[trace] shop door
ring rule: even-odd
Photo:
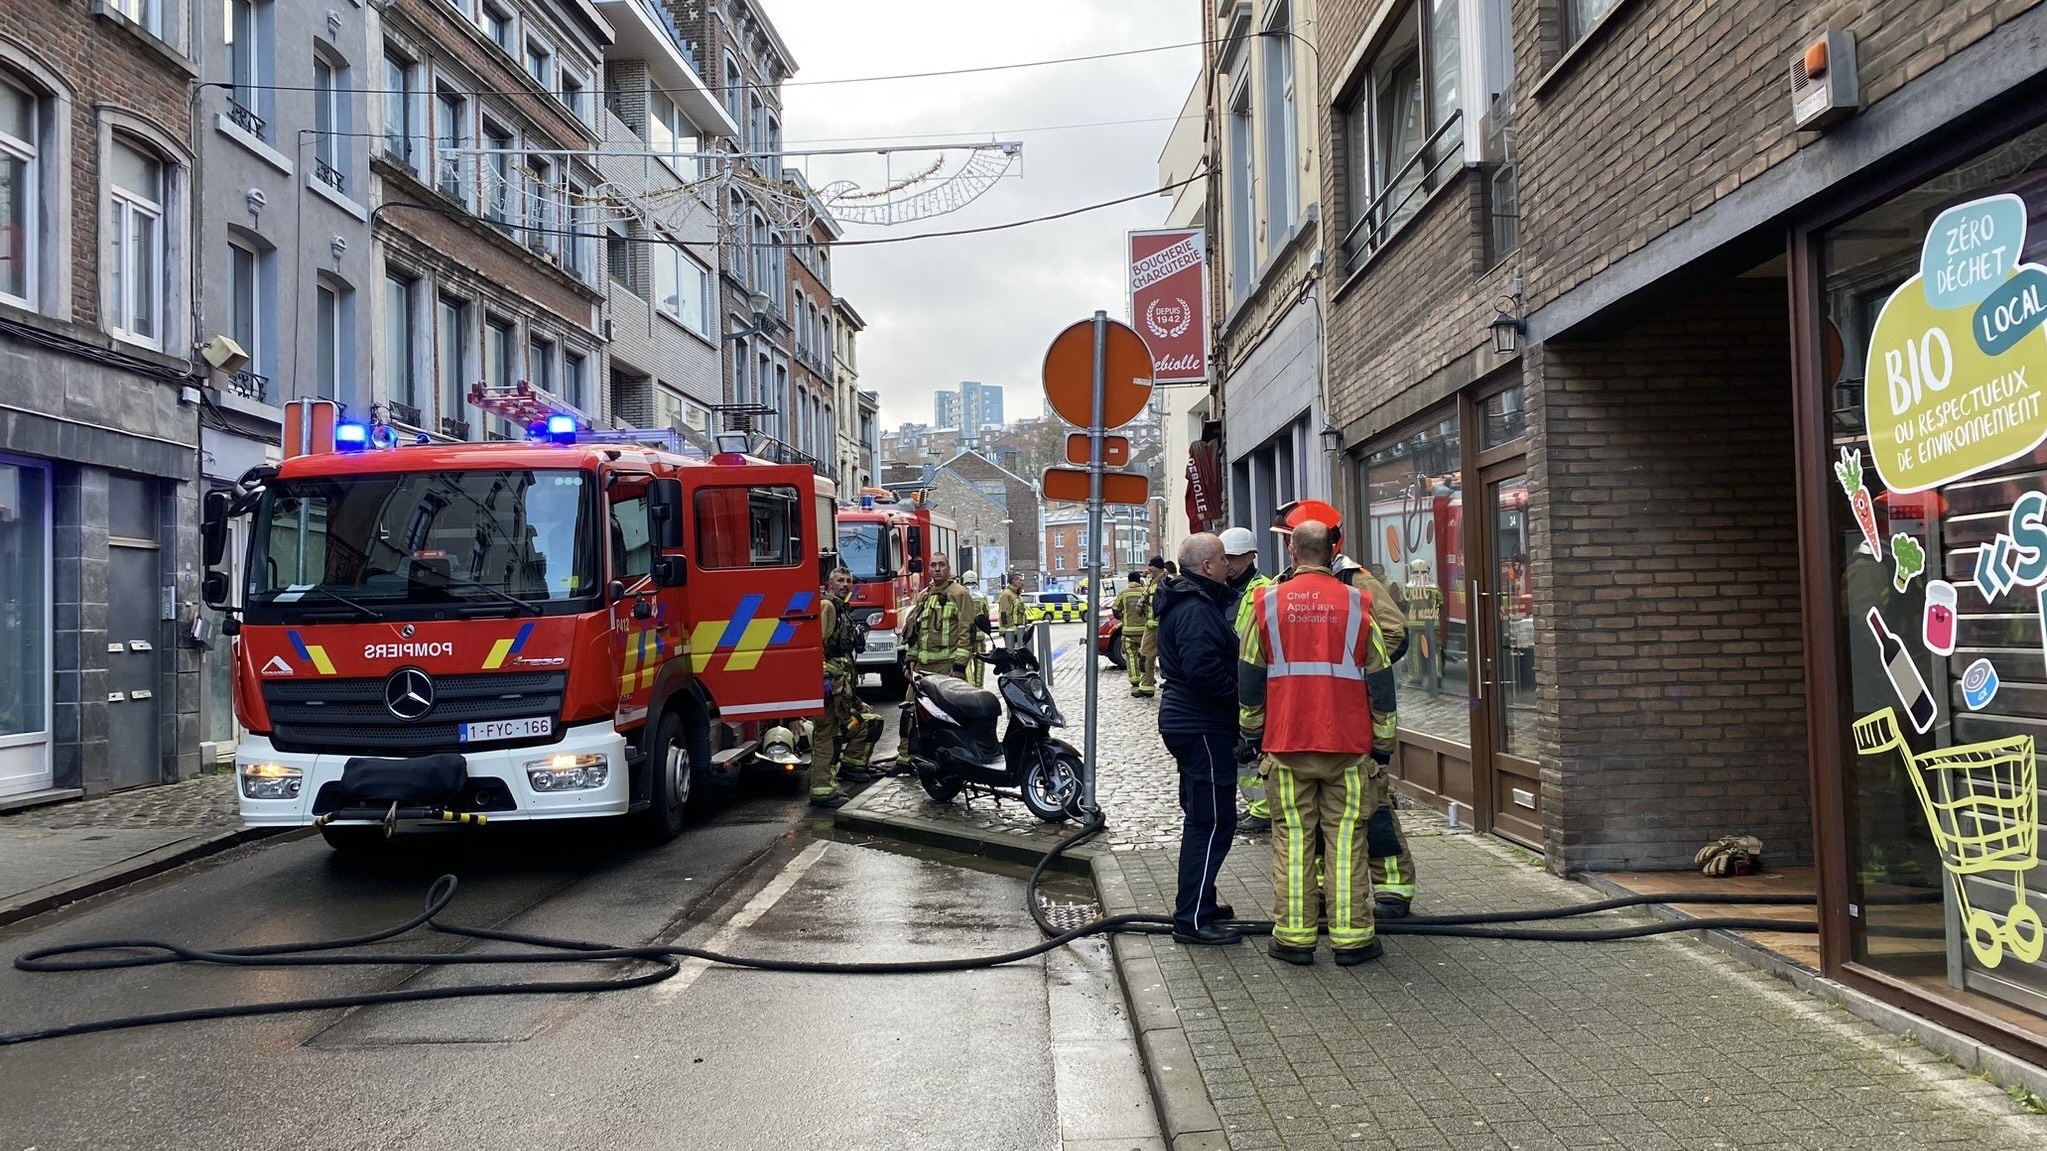
[[[159,710],[157,696],[161,665],[157,644],[160,637],[161,570],[154,487],[143,479],[117,476],[110,481],[106,653],[107,761],[93,781],[97,788],[118,789],[161,783]]]
[[[1528,478],[1520,460],[1482,473],[1484,496],[1482,534],[1472,575],[1477,600],[1474,668],[1482,731],[1475,731],[1480,790],[1487,802],[1480,810],[1492,833],[1540,849],[1542,842],[1542,797],[1536,747],[1537,706],[1535,672],[1538,637],[1529,570]]]

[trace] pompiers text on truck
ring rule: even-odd
[[[208,493],[204,514],[207,602],[226,613],[234,650],[234,701],[244,730],[234,754],[241,814],[249,825],[318,826],[336,847],[359,847],[405,825],[631,816],[653,840],[676,836],[690,805],[724,793],[752,760],[761,729],[822,713],[819,545],[832,543],[836,489],[806,465],[773,463],[741,452],[698,453],[671,432],[585,432],[572,417],[538,420],[527,442],[392,446],[393,437],[339,422],[309,450],[247,474],[236,490]],[[248,519],[244,554],[228,556],[230,521]]]

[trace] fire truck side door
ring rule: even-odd
[[[727,469],[702,469],[705,475],[686,475],[691,618],[690,649],[694,668],[727,721],[819,714],[823,704],[823,667],[817,542],[811,536],[808,469],[750,467],[743,483]]]
[[[618,665],[619,715],[627,723],[645,715],[660,665],[679,654],[685,634],[674,594],[658,591],[654,577],[659,552],[658,521],[651,512],[651,486],[644,476],[620,476],[609,486],[603,536],[610,589],[621,594],[611,595],[610,611]]]

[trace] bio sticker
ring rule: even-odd
[[[1901,593],[1906,591],[1911,581],[1924,573],[1925,550],[1914,537],[1903,534],[1892,534],[1891,545],[1894,563],[1893,589]]]
[[[2047,383],[2047,267],[2017,262],[2025,244],[2026,210],[2017,196],[1999,195],[1962,204],[1941,213],[1923,241],[1920,271],[1889,296],[1874,325],[1868,351],[1864,411],[1873,465],[1886,488],[1895,493],[1920,492],[1962,479],[2026,454],[2047,439],[2043,394]]]

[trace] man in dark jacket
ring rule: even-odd
[[[1217,903],[1216,880],[1236,830],[1236,730],[1238,641],[1226,611],[1232,595],[1226,585],[1227,563],[1219,536],[1203,533],[1187,537],[1179,552],[1180,574],[1160,583],[1151,608],[1158,638],[1158,657],[1166,686],[1159,711],[1159,731],[1178,765],[1183,823],[1173,937],[1184,944],[1223,944],[1239,942],[1240,932],[1219,923],[1234,916],[1232,909]]]

